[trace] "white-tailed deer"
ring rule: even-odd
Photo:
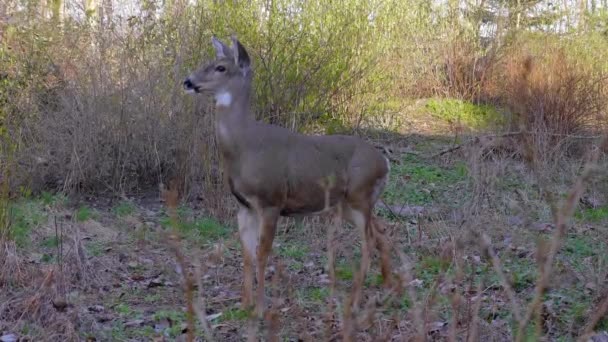
[[[232,49],[213,37],[212,43],[216,51],[216,59],[193,72],[184,82],[184,88],[190,93],[212,93],[216,101],[216,135],[224,162],[224,172],[232,193],[239,203],[238,225],[244,260],[243,306],[248,307],[253,304],[253,292],[254,266],[257,266],[256,314],[261,315],[264,309],[264,283],[265,269],[275,234],[278,217],[283,216],[296,216],[317,214],[326,210],[339,208],[345,219],[360,230],[363,236],[362,253],[368,255],[368,241],[375,241],[382,257],[382,274],[386,283],[390,281],[390,265],[385,238],[380,225],[374,222],[373,208],[387,181],[389,166],[388,160],[376,148],[356,137],[332,135],[328,136],[309,136],[296,133],[284,128],[256,121],[250,111],[250,98],[252,75],[250,59],[245,49],[236,38],[232,37]],[[361,272],[365,273],[369,265],[362,261]]]

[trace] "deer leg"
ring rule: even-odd
[[[370,216],[369,211],[356,209],[351,207],[347,213],[347,220],[360,231],[362,239],[361,244],[361,255],[360,268],[354,280],[352,304],[352,308],[357,308],[359,304],[360,299],[363,288],[364,280],[368,270],[370,262],[369,243],[372,237],[370,228],[371,228]]]
[[[259,243],[257,251],[257,287],[256,310],[257,317],[262,317],[265,306],[265,270],[269,255],[271,251],[273,242],[275,235],[279,211],[274,209],[263,209],[260,215],[260,220]]]
[[[253,293],[254,269],[256,253],[258,242],[258,238],[259,224],[256,213],[250,209],[244,207],[240,207],[237,217],[240,240],[242,247],[244,268],[243,273],[242,306],[243,309],[249,309],[253,303]]]

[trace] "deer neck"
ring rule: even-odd
[[[250,112],[250,89],[244,86],[244,89],[230,89],[221,91],[215,94],[216,108],[216,132],[219,144],[222,151],[225,155],[234,155],[239,148],[240,141],[239,136],[242,136],[248,124],[252,120]]]

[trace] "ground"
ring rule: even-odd
[[[13,337],[25,340],[157,341],[186,339],[186,302],[182,284],[183,272],[169,243],[171,232],[181,236],[181,251],[193,265],[189,270],[199,280],[197,296],[206,302],[206,315],[217,341],[242,341],[249,333],[248,313],[240,308],[241,254],[233,216],[219,219],[196,203],[184,202],[177,209],[179,221],[172,226],[165,206],[156,192],[115,199],[103,198],[69,198],[53,193],[25,197],[12,203],[13,243],[6,243],[0,287],[0,335],[8,341]],[[358,340],[405,340],[420,330],[434,341],[457,336],[459,340],[508,341],[515,335],[514,306],[523,314],[532,297],[539,272],[537,246],[545,246],[555,232],[551,209],[539,191],[538,183],[524,161],[496,150],[482,157],[451,119],[421,130],[416,122],[402,125],[417,128],[383,140],[391,149],[392,175],[377,212],[385,223],[394,250],[394,262],[406,276],[408,291],[396,296],[381,286],[377,256],[372,261],[372,268],[365,282],[366,307],[360,314],[375,312],[359,325]],[[340,329],[342,309],[350,290],[360,254],[359,234],[346,226],[338,234],[336,275],[338,280],[335,315],[330,314],[326,245],[327,224],[321,217],[300,222],[284,219],[278,232],[268,273],[267,296],[276,319],[267,319],[256,332],[262,336],[275,329],[282,340],[335,339]],[[525,334],[532,341],[537,328],[548,341],[574,341],[594,314],[608,282],[608,206],[605,195],[605,174],[585,192],[558,253],[548,292],[542,298],[542,317],[534,320]],[[551,180],[552,189],[563,200],[580,168],[573,162],[570,168],[559,170]],[[481,237],[485,234],[491,240],[490,246],[500,262],[498,271]],[[608,330],[608,319],[600,317],[595,331]],[[511,305],[506,286],[515,294],[515,305]],[[432,122],[432,118],[417,117],[418,122]],[[195,335],[203,339],[200,325]],[[456,144],[464,147],[451,150]]]

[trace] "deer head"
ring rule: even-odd
[[[250,59],[248,53],[239,41],[233,35],[232,40],[232,48],[229,47],[215,37],[212,37],[212,43],[216,52],[216,59],[202,66],[187,77],[183,84],[186,91],[190,93],[210,93],[214,95],[219,104],[223,104],[228,105],[236,92],[241,93],[250,87],[252,73]]]

